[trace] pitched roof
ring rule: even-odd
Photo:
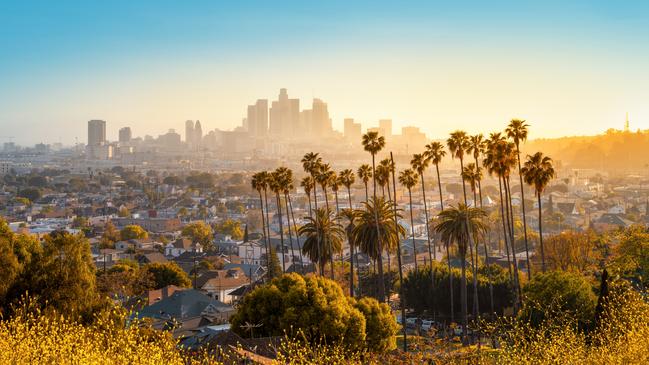
[[[249,282],[248,278],[239,267],[227,270],[210,270],[201,275],[197,280],[197,288],[208,289],[212,288],[217,289],[222,289],[237,288]]]
[[[197,290],[189,289],[188,290],[176,291],[172,295],[153,304],[145,307],[138,313],[138,317],[167,318],[173,318],[181,321],[189,318],[198,317],[206,311],[216,311],[220,313],[234,311],[232,307],[224,303],[210,297]]]

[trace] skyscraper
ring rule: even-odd
[[[194,122],[191,120],[187,120],[185,123],[185,142],[189,145],[193,145],[194,139],[193,141],[194,135]]]
[[[299,103],[299,99],[289,99],[285,88],[281,88],[278,100],[273,102],[270,111],[270,134],[277,136],[282,136],[288,138],[300,133],[301,128],[299,124],[300,118]]]
[[[248,106],[247,111],[246,125],[249,135],[253,137],[265,137],[268,133],[268,120],[269,116],[268,109],[268,100],[264,99],[258,99],[256,103]]]
[[[201,124],[199,120],[197,120],[194,127],[194,134],[193,138],[194,148],[198,150],[202,143],[203,134]]]
[[[392,120],[390,119],[382,119],[380,120],[379,121],[379,126],[380,134],[381,134],[385,137],[386,141],[390,141],[392,138]]]
[[[129,142],[132,138],[132,132],[130,127],[124,127],[119,130],[119,142],[126,143],[124,142]]]
[[[361,143],[361,123],[355,123],[353,118],[345,118],[344,121],[344,137],[347,142],[357,144]]]
[[[105,144],[106,140],[106,122],[102,120],[90,120],[88,123],[88,145],[91,146],[101,145]]]
[[[325,137],[330,135],[332,131],[331,120],[329,116],[327,104],[320,99],[314,98],[312,105],[312,114],[311,127],[312,135],[315,136]]]

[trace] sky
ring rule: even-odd
[[[309,108],[313,97],[327,101],[334,128],[342,130],[343,119],[350,117],[362,123],[364,128],[374,126],[380,118],[392,118],[397,134],[402,126],[417,125],[431,138],[443,138],[456,129],[487,133],[503,128],[512,117],[528,120],[531,138],[597,134],[612,127],[621,129],[628,111],[632,129],[649,129],[649,1],[392,1],[168,1],[164,0],[56,1],[0,0],[0,143],[12,140],[20,144],[85,142],[87,120],[106,119],[108,139],[116,139],[119,127],[130,126],[135,136],[158,135],[173,127],[183,133],[185,119],[200,120],[204,130],[229,129],[239,126],[249,104],[260,98],[275,100],[280,88],[287,88],[290,97],[301,98],[301,108]]]

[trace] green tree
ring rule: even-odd
[[[229,235],[235,240],[239,240],[243,239],[244,234],[243,230],[241,226],[241,222],[230,219],[227,219],[222,222],[216,224],[215,229],[216,233],[220,233],[222,234]]]
[[[188,224],[184,226],[181,232],[183,236],[189,237],[195,242],[199,243],[208,251],[212,249],[213,243],[212,244],[213,235],[212,228],[203,221],[196,221]]]
[[[126,225],[120,232],[120,236],[121,240],[144,239],[148,238],[148,234],[146,230],[144,230],[141,226],[137,225]]]
[[[590,326],[593,319],[597,298],[594,293],[591,285],[582,274],[564,271],[550,271],[535,275],[531,281],[523,288],[524,300],[524,306],[519,315],[522,319],[530,321],[532,325],[539,326],[549,315],[566,316],[577,320],[579,328],[584,329]]]
[[[21,189],[18,194],[19,197],[27,198],[30,202],[34,202],[39,199],[42,195],[41,191],[37,188],[24,188],[26,189]]]
[[[528,155],[525,163],[520,172],[523,176],[525,181],[528,185],[533,186],[537,197],[539,221],[539,239],[542,263],[542,271],[545,272],[546,268],[544,244],[543,241],[542,218],[542,212],[541,195],[549,183],[555,176],[555,171],[550,157],[545,156],[540,152],[538,152],[533,155]]]
[[[355,307],[362,313],[365,318],[366,326],[366,348],[373,352],[384,353],[396,349],[396,335],[399,328],[396,322],[389,306],[384,303],[380,303],[374,298],[365,297],[360,299],[356,302]]]
[[[154,289],[158,289],[170,285],[174,285],[182,287],[190,287],[191,283],[190,279],[186,273],[174,262],[167,263],[152,263],[144,265],[142,269],[144,273],[150,273],[154,284]]]
[[[370,179],[371,179],[373,175],[371,166],[370,166],[366,164],[362,164],[357,170],[357,175],[359,179],[363,182],[365,189],[365,201],[368,201],[369,197],[368,188],[368,183]]]
[[[298,234],[305,237],[305,239],[302,250],[304,254],[308,256],[311,261],[319,265],[320,275],[324,275],[324,270],[326,262],[331,260],[333,252],[340,250],[345,236],[345,231],[335,218],[334,214],[326,208],[319,208],[315,213],[313,217],[306,217],[307,223],[298,229]]]
[[[461,309],[463,321],[464,333],[467,334],[466,330],[468,326],[467,309],[467,303],[468,299],[466,281],[466,258],[467,248],[473,244],[475,237],[482,235],[488,230],[485,220],[486,214],[482,209],[476,208],[472,208],[460,203],[457,208],[455,207],[447,208],[439,214],[439,220],[435,229],[441,236],[442,241],[448,244],[457,244],[461,265],[462,280],[461,281]]]
[[[236,312],[231,319],[232,330],[244,337],[280,336],[286,334],[290,337],[296,337],[303,334],[307,341],[318,344],[321,340],[331,345],[338,344],[350,349],[359,350],[366,348],[373,351],[387,351],[394,348],[395,342],[396,323],[387,306],[371,300],[363,300],[359,304],[352,298],[344,295],[343,291],[336,282],[320,276],[303,277],[295,273],[290,273],[274,279],[269,283],[256,288],[242,300]],[[247,329],[247,324],[262,325],[252,330]],[[367,320],[364,313],[368,315]]]

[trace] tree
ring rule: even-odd
[[[215,225],[215,229],[216,233],[220,233],[222,234],[229,235],[235,240],[240,240],[244,238],[244,234],[243,230],[241,226],[241,222],[230,219],[227,219],[222,222]]]
[[[308,152],[310,153],[305,154],[301,161],[303,166],[304,171],[311,177],[311,181],[313,190],[314,204],[315,209],[318,209],[317,202],[317,185],[316,176],[319,171],[322,160],[318,153]]]
[[[282,272],[286,272],[285,254],[283,221],[282,216],[282,210],[280,194],[282,190],[282,178],[281,171],[276,170],[269,174],[268,184],[271,191],[275,193],[278,216],[280,239],[281,244],[280,249],[282,256]]]
[[[595,269],[600,262],[601,256],[596,245],[596,236],[593,231],[581,232],[567,231],[556,235],[550,236],[545,244],[546,248],[546,253],[547,265],[550,270],[556,270],[584,272],[585,271]]]
[[[363,202],[364,208],[357,211],[358,220],[353,230],[354,241],[361,251],[368,255],[372,259],[378,261],[378,275],[377,279],[378,291],[378,300],[382,302],[385,298],[385,287],[383,269],[383,260],[382,255],[384,250],[394,250],[398,245],[400,238],[405,236],[405,227],[394,223],[402,216],[394,212],[395,204],[386,200],[379,196],[375,201],[372,197],[368,202]]]
[[[39,199],[42,195],[41,191],[37,188],[24,188],[26,189],[21,189],[18,194],[19,197],[27,198],[30,202],[34,202]]]
[[[525,181],[528,185],[533,186],[537,197],[539,221],[539,240],[541,252],[542,266],[542,271],[545,272],[546,268],[544,245],[543,241],[542,218],[542,210],[541,195],[549,183],[555,176],[555,171],[550,157],[545,156],[540,152],[538,152],[533,155],[528,155],[525,163],[521,171]]]
[[[362,313],[365,318],[366,326],[366,343],[365,347],[373,352],[384,353],[396,349],[396,334],[398,330],[398,326],[388,305],[384,303],[379,303],[375,298],[365,297],[356,302],[355,307]]]
[[[121,234],[119,230],[117,229],[113,223],[109,221],[109,222],[106,223],[104,227],[104,231],[102,237],[102,243],[105,245],[111,245],[120,240],[121,238]]]
[[[468,326],[467,309],[466,265],[466,257],[467,247],[473,244],[475,237],[482,235],[488,230],[487,225],[485,222],[486,214],[481,208],[471,208],[461,203],[456,207],[447,208],[439,214],[439,219],[435,228],[436,232],[441,234],[441,239],[449,244],[455,243],[458,247],[458,251],[461,263],[462,280],[461,281],[461,296],[463,325],[465,335]]]
[[[458,158],[460,162],[460,176],[464,168],[464,155],[465,151],[469,148],[469,140],[466,132],[458,130],[458,131],[453,132],[447,140],[447,145],[450,152],[452,158]],[[467,205],[466,187],[462,179],[462,188],[464,199],[464,204]]]
[[[300,182],[300,185],[303,189],[308,199],[309,209],[308,211],[310,216],[312,214],[311,195],[314,183],[315,183],[312,177],[308,175],[309,176],[305,176]]]
[[[594,312],[597,299],[590,284],[582,274],[564,271],[550,271],[535,275],[531,281],[523,288],[524,299],[525,304],[520,314],[520,318],[528,321],[535,326],[540,326],[549,315],[564,316],[577,320],[579,328],[584,329],[590,325],[594,317]]]
[[[267,260],[268,277],[272,279],[272,278],[279,277],[282,273],[282,269],[275,249],[271,244],[269,252],[268,250],[266,261]]]
[[[40,188],[45,188],[48,184],[47,178],[43,176],[30,176],[28,180],[28,185],[33,187]]]
[[[345,231],[335,218],[332,212],[326,208],[319,208],[315,213],[313,217],[306,217],[307,222],[299,229],[298,234],[305,237],[302,250],[304,254],[308,256],[311,261],[319,265],[320,275],[324,275],[324,270],[326,262],[331,260],[332,253],[341,249],[345,235]],[[334,262],[331,262],[332,267]]]
[[[266,254],[268,255],[270,251],[270,237],[266,233],[266,221],[264,211],[264,199],[261,192],[266,190],[268,185],[267,177],[269,176],[264,172],[260,172],[253,175],[251,181],[252,188],[258,192],[259,196],[260,205],[262,221],[262,235],[264,236],[266,245]]]
[[[368,192],[368,183],[370,179],[371,179],[373,175],[371,166],[370,166],[366,164],[362,164],[357,170],[357,174],[359,179],[363,182],[365,189],[365,197],[366,197],[365,201],[368,201],[369,197]]]
[[[506,129],[507,136],[514,141],[516,149],[516,156],[518,167],[520,185],[522,214],[523,222],[523,229],[525,241],[526,258],[529,278],[532,278],[532,271],[530,263],[528,242],[526,222],[525,199],[523,184],[523,175],[521,171],[520,143],[526,141],[528,133],[526,120],[512,119]]]
[[[385,139],[383,136],[379,136],[378,132],[370,131],[362,136],[362,143],[364,150],[370,153],[372,158],[373,195],[373,201],[377,203],[376,188],[377,181],[376,178],[377,173],[376,169],[375,160],[376,154],[382,150],[385,146]],[[383,281],[379,280],[379,299],[382,303],[385,299],[385,290]],[[379,217],[375,215],[376,233],[375,239],[381,240],[381,237],[379,223]],[[382,251],[380,251],[378,256],[379,258],[379,276],[383,278],[382,255]],[[376,246],[380,249],[383,245],[379,241]],[[375,214],[379,212],[375,210]]]
[[[619,272],[625,277],[630,279],[641,287],[649,285],[649,229],[638,225],[630,227],[623,231],[618,233],[615,238],[620,241],[613,251],[612,268]]]
[[[195,242],[199,242],[207,251],[211,250],[213,243],[212,244],[213,233],[211,227],[202,221],[196,221],[188,224],[184,226],[181,232],[182,235],[191,238]]]
[[[429,221],[428,210],[425,191],[425,182],[424,177],[425,171],[430,163],[431,159],[427,157],[426,152],[421,154],[415,154],[412,159],[410,163],[413,170],[420,176],[420,180],[422,189],[422,199],[424,204],[424,208],[426,231],[426,235],[428,247],[429,258],[429,262],[433,262],[436,261],[436,247],[432,247],[430,236],[430,228]],[[434,279],[431,275],[431,282],[434,282]],[[411,195],[410,191],[409,193],[410,197]],[[431,270],[431,274],[433,273]]]
[[[354,250],[356,245],[353,240],[353,236],[352,234],[354,226],[354,222],[356,215],[353,209],[351,194],[351,187],[355,181],[355,176],[352,170],[346,169],[340,172],[339,177],[340,183],[347,189],[349,206],[347,210],[343,209],[342,214],[349,222],[345,229],[350,249],[350,296],[354,296],[354,258],[355,254]]]
[[[146,230],[144,230],[141,226],[137,225],[126,225],[120,232],[120,236],[123,241],[134,239],[144,239],[148,238],[148,234]]]
[[[147,273],[150,274],[153,281],[154,289],[159,289],[171,285],[182,287],[190,287],[191,283],[190,279],[186,273],[174,262],[169,262],[167,263],[153,263],[147,264],[142,267],[143,273]]]
[[[414,171],[410,169],[406,169],[400,173],[399,177],[399,181],[401,185],[405,187],[408,191],[409,195],[410,219],[411,230],[413,249],[414,260],[415,266],[415,270],[417,270],[417,254],[414,227],[413,207],[412,202],[412,188],[416,185],[418,176]]]
[[[394,348],[396,323],[387,306],[371,300],[364,300],[358,304],[353,298],[345,296],[341,288],[336,282],[320,276],[303,277],[295,273],[291,273],[272,280],[270,283],[256,287],[253,291],[244,297],[230,321],[232,330],[243,337],[265,337],[286,335],[290,338],[302,337],[313,344],[318,343],[326,343],[330,345],[341,345],[348,349],[377,351],[384,352]],[[248,323],[260,326],[253,331],[247,328]]]

